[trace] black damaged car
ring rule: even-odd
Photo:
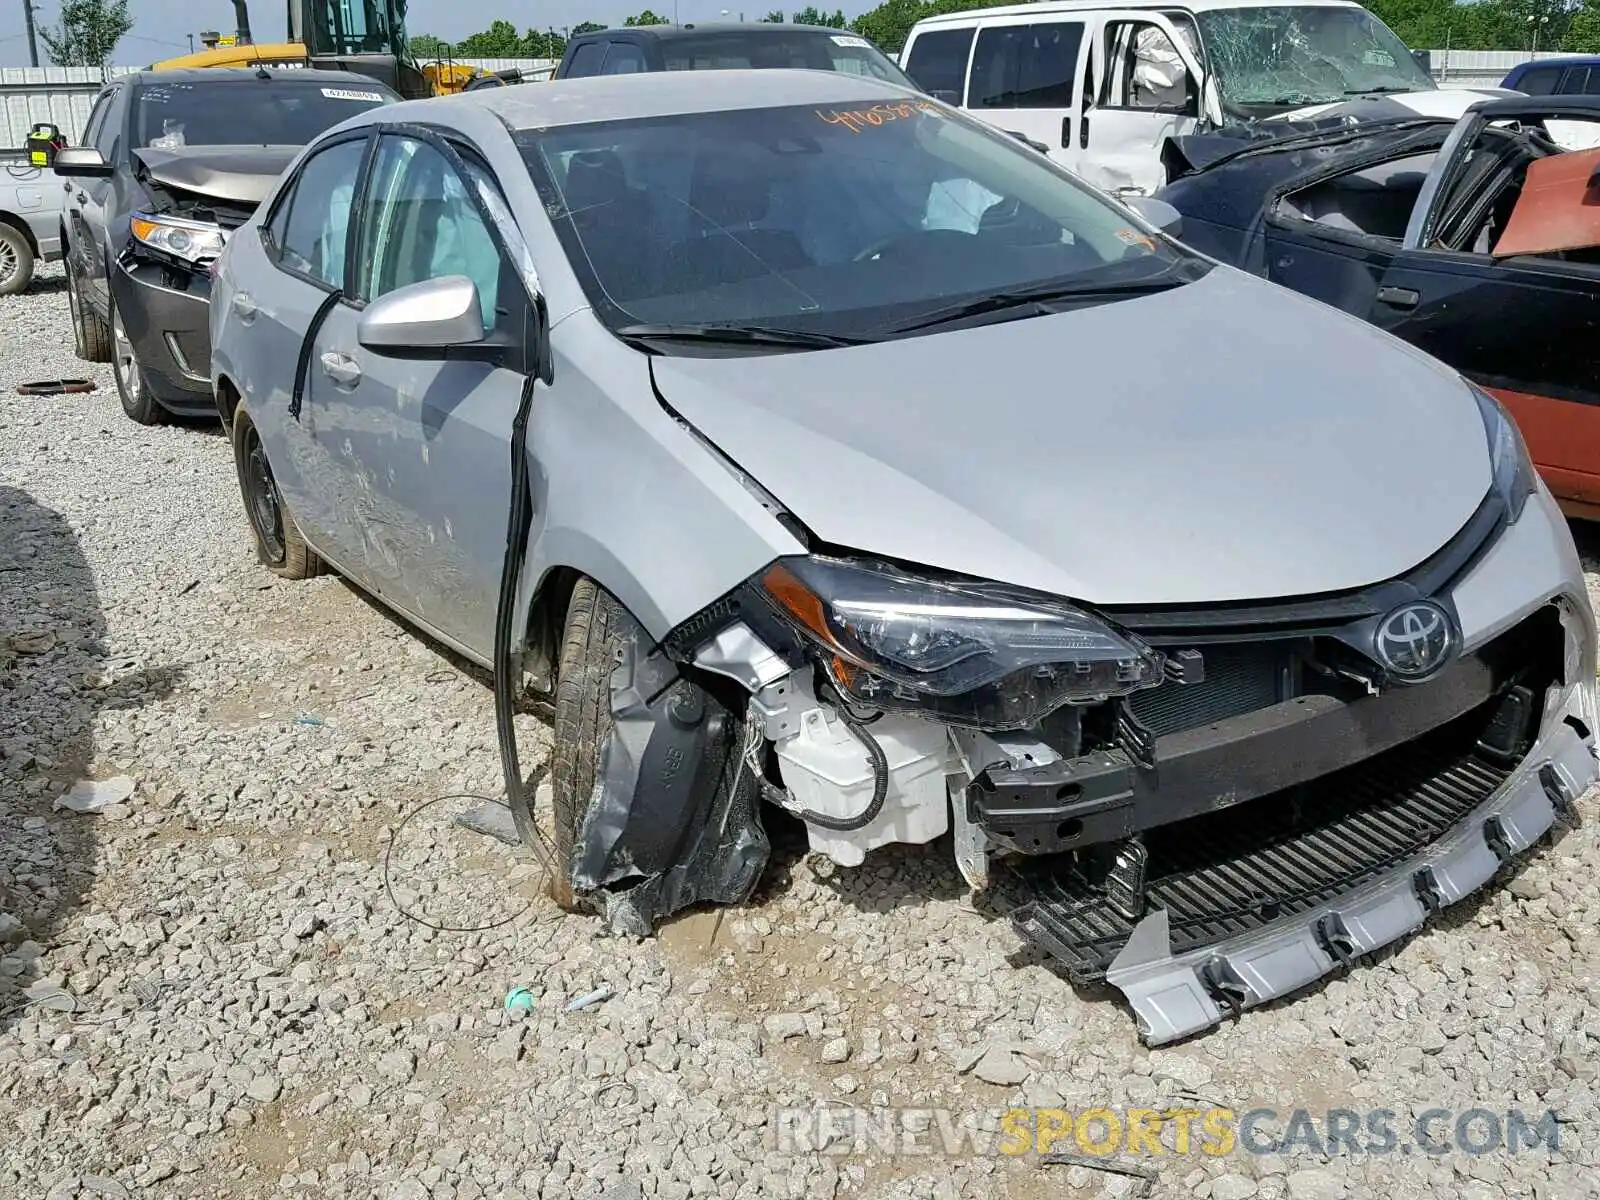
[[[137,72],[110,82],[97,98],[83,135],[84,146],[58,151],[54,168],[67,187],[61,230],[76,351],[83,360],[111,363],[126,414],[142,424],[158,423],[169,414],[215,415],[210,376],[209,306],[210,268],[232,231],[242,225],[304,144],[349,116],[401,98],[381,83],[342,72],[262,68]]]

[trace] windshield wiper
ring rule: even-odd
[[[1385,85],[1376,87],[1346,90],[1343,94],[1347,96],[1361,96],[1412,92],[1415,89],[1401,85]]]
[[[701,325],[653,323],[638,323],[619,327],[614,330],[617,336],[630,343],[645,341],[688,341],[712,344],[766,346],[794,349],[821,349],[860,345],[877,339],[780,328],[758,325],[718,324]]]
[[[1173,289],[1190,281],[1183,272],[1167,271],[1156,277],[1119,282],[1105,281],[1056,282],[1034,287],[993,292],[916,316],[905,322],[877,328],[871,332],[897,335],[926,330],[976,316],[1019,310],[1034,309],[1029,315],[1042,315],[1050,311],[1051,302],[1122,298],[1157,293]]]

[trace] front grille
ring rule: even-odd
[[[1169,912],[1172,953],[1180,954],[1244,934],[1278,918],[1314,909],[1419,852],[1496,791],[1512,769],[1482,757],[1475,748],[1489,714],[1481,709],[1408,744],[1308,784],[1215,813],[1158,828],[1147,835],[1149,911],[1164,906]],[[1115,913],[1075,862],[1058,861],[1019,868],[1024,904],[1012,916],[1020,931],[1058,958],[1075,981],[1099,981],[1136,924]]]
[[[1202,647],[1205,676],[1199,684],[1183,685],[1168,683],[1135,694],[1129,702],[1136,717],[1158,737],[1256,711],[1292,697],[1288,680],[1291,661],[1288,650],[1281,644],[1269,641],[1232,645]]]

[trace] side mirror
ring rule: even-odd
[[[357,337],[363,347],[383,356],[399,358],[444,359],[452,349],[481,346],[486,336],[477,286],[468,277],[457,275],[421,281],[390,293],[370,303],[359,318]]]
[[[1168,202],[1153,197],[1143,196],[1137,196],[1126,199],[1128,206],[1147,222],[1174,239],[1180,236],[1182,225],[1182,214]]]
[[[54,157],[54,168],[57,175],[72,178],[107,178],[115,172],[98,149],[91,147],[67,147],[56,151]]]

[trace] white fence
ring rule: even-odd
[[[105,81],[140,69],[135,67],[44,67],[40,68],[0,68],[0,151],[21,148],[32,125],[43,122],[54,123],[73,144],[79,141],[97,93]],[[510,70],[551,71],[558,61],[550,59],[461,59],[451,61],[492,72]]]

